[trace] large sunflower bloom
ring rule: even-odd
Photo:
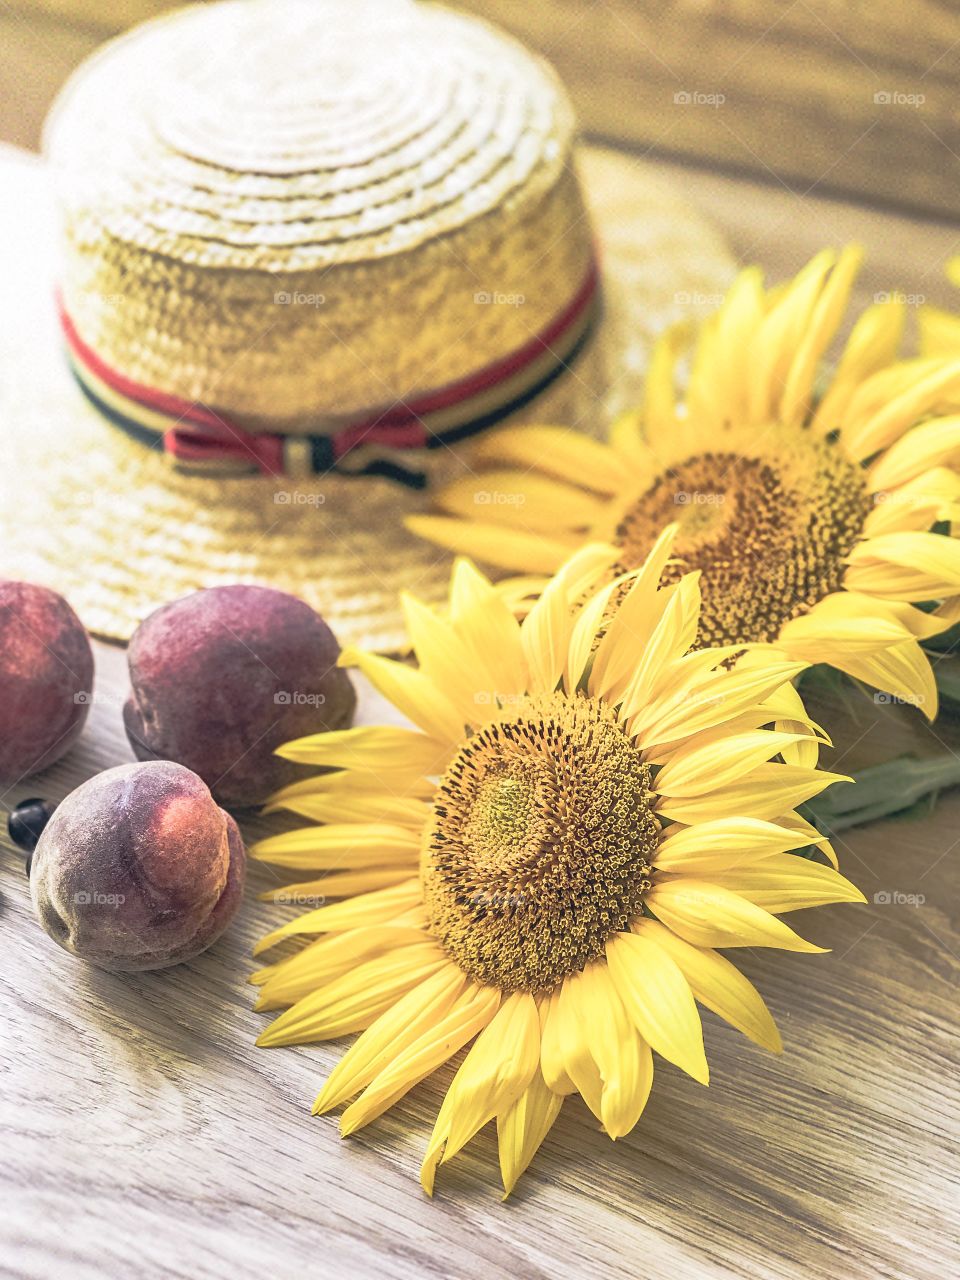
[[[701,645],[770,641],[798,659],[826,663],[936,715],[937,693],[931,666],[919,643],[953,621],[949,608],[938,617],[915,607],[960,595],[960,543],[933,530],[935,523],[956,517],[960,488],[960,415],[941,416],[960,403],[960,358],[895,361],[903,323],[903,302],[896,296],[866,310],[856,322],[829,382],[821,380],[821,364],[844,316],[860,253],[820,252],[788,285],[766,291],[757,267],[741,272],[721,309],[703,326],[695,343],[687,391],[679,401],[675,390],[683,343],[681,330],[666,335],[653,354],[643,409],[615,422],[605,443],[559,427],[515,427],[492,434],[472,454],[476,469],[438,494],[439,514],[411,518],[410,527],[436,543],[495,566],[527,574],[550,573],[584,541],[603,540],[618,546],[620,572],[640,564],[668,520],[680,522],[676,570],[702,569]]]
[[[833,867],[788,853],[820,838],[794,809],[836,779],[831,773],[776,761],[785,748],[814,730],[788,684],[802,665],[760,645],[730,666],[731,649],[689,651],[701,613],[698,574],[658,590],[670,545],[670,530],[659,539],[641,571],[610,581],[618,549],[588,545],[562,568],[521,623],[488,580],[465,560],[454,566],[448,612],[442,614],[409,597],[404,605],[418,667],[351,650],[342,659],[358,668],[417,728],[365,727],[307,737],[281,748],[282,756],[327,770],[278,794],[273,803],[321,824],[265,839],[253,856],[315,877],[265,895],[288,901],[307,895],[343,897],[282,924],[257,949],[318,934],[304,949],[255,973],[261,1009],[286,1008],[257,1040],[268,1047],[361,1034],[328,1079],[313,1107],[316,1114],[347,1103],[340,1129],[345,1136],[367,1124],[473,1040],[444,1099],[422,1166],[422,1184],[431,1193],[437,1166],[455,1155],[488,1121],[496,1120],[503,1182],[508,1194],[547,1134],[567,1095],[578,1092],[612,1139],[630,1132],[645,1107],[657,1052],[705,1085],[709,1077],[696,999],[771,1051],[782,1047],[772,1018],[754,987],[715,948],[758,946],[817,953],[777,913],[863,897]],[[784,690],[795,732],[765,728],[784,713]]]

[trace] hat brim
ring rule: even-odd
[[[42,582],[65,594],[92,634],[123,642],[153,608],[196,589],[232,582],[262,582],[291,592],[317,608],[343,642],[392,651],[405,643],[398,594],[406,588],[429,600],[443,596],[451,557],[405,530],[404,517],[429,509],[430,495],[379,477],[329,474],[304,478],[184,474],[175,470],[161,450],[118,429],[84,397],[69,371],[56,311],[56,222],[45,167],[34,158],[8,151],[2,157],[7,197],[0,209],[0,229],[6,243],[19,246],[9,270],[7,304],[0,313],[0,409],[3,415],[4,464],[0,472],[4,525],[0,539],[0,575]],[[506,423],[545,422],[599,434],[616,414],[639,403],[650,343],[667,325],[723,292],[735,268],[724,240],[671,186],[640,161],[585,146],[578,153],[582,184],[598,238],[602,280],[602,310],[575,357],[546,387],[502,420]],[[433,451],[427,465],[433,483],[448,480],[470,467],[471,440]]]

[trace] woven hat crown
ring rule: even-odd
[[[589,270],[593,244],[570,159],[575,120],[553,71],[509,38],[471,17],[410,0],[229,0],[153,20],[107,46],[73,75],[50,118],[46,138],[65,222],[64,305],[81,340],[123,376],[171,395],[201,401],[253,431],[331,432],[372,409],[444,387],[508,356],[561,312]]]

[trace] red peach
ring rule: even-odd
[[[202,590],[158,609],[141,624],[131,640],[128,655],[132,691],[123,711],[127,735],[138,759],[174,759],[203,777],[219,803],[235,809],[261,804],[275,789],[309,774],[311,770],[275,756],[277,746],[299,737],[349,725],[357,699],[346,672],[336,666],[340,648],[331,630],[313,609],[288,593],[253,585],[233,585]]]
[[[234,819],[218,807],[202,779],[174,762],[126,764],[98,774],[75,790],[55,809],[34,850],[30,870],[31,893],[37,914],[46,932],[66,950],[102,968],[118,972],[157,969],[188,960],[206,949],[227,927],[241,903],[245,874],[245,849]]]
[[[64,598],[48,588],[24,582],[0,580],[0,785],[7,786],[54,763],[72,746],[80,734],[89,711],[95,665],[90,642],[82,623]]]

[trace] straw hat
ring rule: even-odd
[[[9,520],[0,544],[0,574],[43,580],[65,593],[94,632],[123,640],[151,608],[197,587],[238,580],[268,582],[299,594],[320,609],[344,640],[392,648],[403,640],[395,596],[402,586],[438,597],[447,571],[446,557],[404,532],[403,518],[426,503],[424,488],[470,466],[470,436],[496,419],[561,422],[595,431],[638,398],[650,337],[698,301],[716,298],[733,271],[722,241],[639,163],[584,147],[574,156],[574,119],[568,99],[550,68],[511,39],[472,17],[410,0],[229,0],[157,18],[106,46],[72,76],[51,114],[44,140],[59,204],[61,261],[51,274],[43,197],[13,200],[4,213],[7,242],[21,244],[18,305],[3,308],[5,446]],[[37,272],[58,291],[57,317]]]

